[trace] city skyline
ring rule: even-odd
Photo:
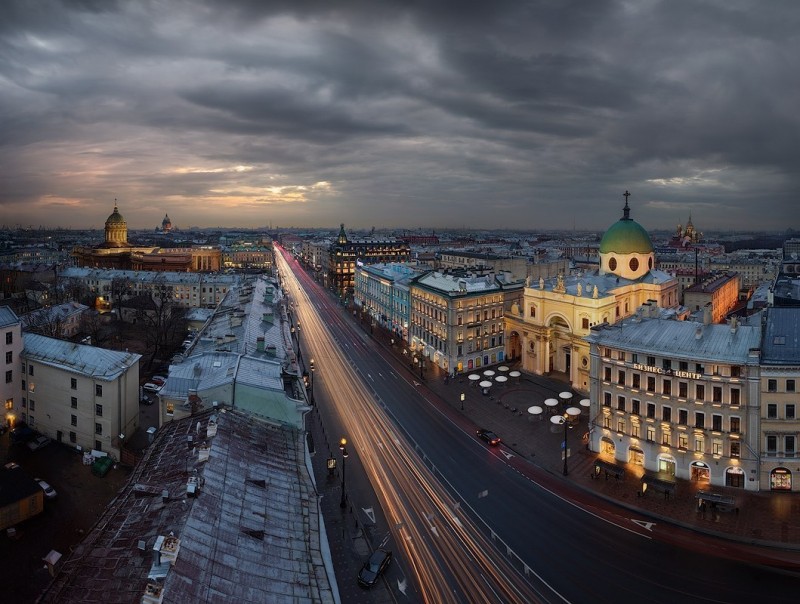
[[[632,217],[648,230],[672,229],[690,217],[700,230],[783,230],[798,226],[790,221],[798,182],[794,147],[799,124],[795,111],[799,8],[788,2],[771,3],[767,12],[754,2],[600,2],[596,3],[434,2],[415,7],[393,2],[183,2],[17,1],[0,6],[0,118],[2,122],[0,224],[99,229],[116,202],[131,229],[154,228],[167,213],[177,227],[240,227],[266,225],[323,228],[344,222],[348,228],[603,229],[621,216],[624,190],[631,190]]]

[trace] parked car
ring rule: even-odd
[[[363,587],[370,587],[376,584],[380,576],[387,568],[392,558],[392,552],[387,550],[379,549],[374,551],[370,557],[358,573],[358,584]]]
[[[150,382],[154,383],[159,386],[163,386],[166,381],[167,378],[163,376],[155,375],[150,378]]]
[[[36,436],[36,432],[28,426],[26,424],[22,424],[12,429],[10,434],[12,443],[25,443],[31,440]]]
[[[36,451],[48,445],[52,442],[50,438],[41,435],[27,443],[28,448],[32,451]]]
[[[153,404],[155,402],[150,398],[146,396],[145,396],[140,400],[140,404],[149,406]]]
[[[150,392],[158,392],[161,388],[162,387],[152,382],[148,382],[143,385],[143,389]]]
[[[489,430],[483,429],[478,429],[476,433],[479,438],[487,442],[490,446],[495,446],[499,445],[501,441],[500,437],[493,432]]]
[[[50,484],[40,478],[37,477],[33,479],[38,483],[40,487],[44,492],[45,497],[48,499],[52,499],[56,497],[57,493]]]
[[[17,469],[21,468],[19,464],[15,462],[7,462],[4,467],[9,470]]]

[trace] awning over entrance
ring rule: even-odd
[[[599,475],[601,472],[605,472],[607,477],[612,476],[618,479],[624,476],[625,471],[624,468],[615,464],[598,458],[594,461],[595,475]]]

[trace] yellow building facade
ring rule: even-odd
[[[524,290],[522,305],[514,307],[506,317],[506,355],[509,360],[520,360],[522,371],[542,375],[561,375],[578,391],[589,392],[589,345],[585,339],[594,325],[605,323],[612,324],[633,314],[644,304],[677,311],[678,305],[678,281],[668,274],[655,269],[655,256],[649,234],[631,218],[626,194],[622,218],[608,229],[600,243],[600,269],[592,271],[579,271],[549,279],[529,280]]]

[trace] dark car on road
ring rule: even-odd
[[[379,549],[374,551],[368,560],[363,566],[359,572],[358,577],[358,584],[363,587],[371,587],[376,584],[380,576],[388,566],[392,558],[392,552],[387,550]]]
[[[485,429],[478,429],[476,433],[478,437],[482,440],[486,441],[490,445],[495,446],[500,444],[501,440],[499,436],[493,432],[489,430]]]

